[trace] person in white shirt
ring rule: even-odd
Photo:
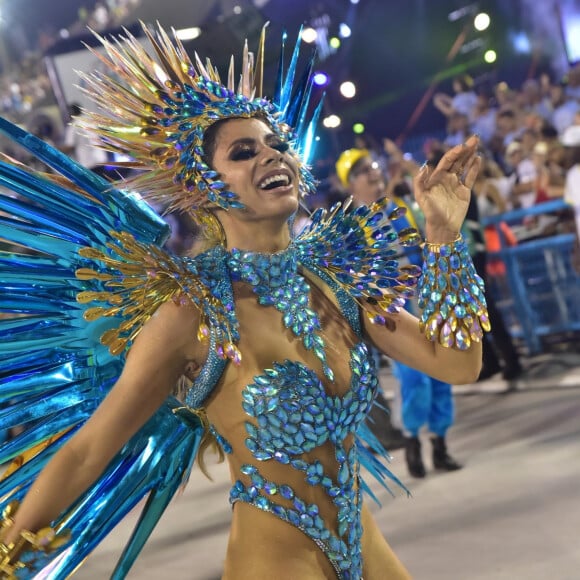
[[[518,141],[513,141],[506,147],[505,159],[509,165],[513,168],[512,181],[513,183],[511,193],[513,205],[522,208],[528,208],[534,205],[536,198],[536,190],[537,170],[531,158],[525,156],[522,144]]]

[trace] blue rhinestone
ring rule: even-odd
[[[241,466],[240,470],[243,474],[247,475],[251,475],[258,472],[258,469],[254,466],[249,464],[245,464]],[[241,482],[236,482],[239,483]]]
[[[256,459],[260,461],[266,461],[272,459],[273,455],[273,453],[269,451],[262,449],[254,452],[253,454]]]
[[[306,511],[306,505],[304,501],[301,498],[295,497],[293,501],[294,506],[298,511],[302,513]]]
[[[245,441],[246,446],[253,454],[258,448],[258,446],[256,441],[248,437]]]
[[[284,499],[291,500],[294,498],[294,492],[293,490],[290,486],[286,485],[281,485],[279,489],[280,493],[280,494]]]
[[[273,458],[280,463],[284,464],[288,464],[290,461],[288,454],[282,451],[276,451],[274,454]]]
[[[266,510],[264,511],[269,511],[271,504],[270,500],[264,496],[260,496],[255,499],[254,504],[261,509]]]
[[[286,510],[284,507],[279,505],[275,503],[273,503],[271,509],[274,514],[279,517],[283,519],[287,519],[287,515]]]
[[[287,512],[287,517],[289,522],[295,526],[298,527],[300,526],[300,518],[297,512],[293,510],[288,509]]]
[[[264,485],[265,481],[263,477],[256,472],[251,475],[251,480],[253,484],[256,488],[261,489]]]

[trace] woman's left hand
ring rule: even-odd
[[[468,208],[472,188],[481,166],[481,160],[477,153],[479,142],[478,137],[472,135],[464,144],[454,147],[445,153],[439,162],[435,167],[424,166],[414,179],[414,190],[416,200],[424,214],[426,223],[426,240],[432,243],[449,243],[455,240],[458,236]]]

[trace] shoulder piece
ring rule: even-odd
[[[84,315],[85,319],[90,321],[105,317],[119,318],[119,323],[101,335],[101,342],[109,347],[111,354],[120,354],[135,338],[145,323],[163,303],[172,300],[178,304],[192,303],[199,308],[201,319],[197,339],[208,340],[212,328],[215,335],[215,347],[220,356],[239,362],[239,353],[234,343],[238,339],[235,318],[228,307],[229,301],[222,301],[223,290],[220,281],[224,278],[216,248],[191,259],[171,255],[155,245],[142,243],[126,232],[110,232],[111,242],[106,244],[106,250],[92,247],[82,248],[79,252],[81,256],[99,263],[97,268],[80,268],[75,272],[78,279],[94,282],[94,289],[84,291],[78,294],[77,299],[80,303],[97,302],[103,303],[87,309]]]
[[[417,244],[421,239],[415,229],[407,228],[396,232],[390,222],[404,216],[404,207],[387,214],[385,208],[389,202],[385,198],[369,206],[363,206],[350,210],[350,200],[343,204],[337,204],[330,211],[318,210],[312,215],[311,222],[300,234],[295,241],[301,261],[307,268],[322,272],[361,306],[373,321],[379,323],[383,321],[376,313],[376,307],[387,313],[400,311],[408,297],[412,297],[421,269],[411,265],[400,266],[395,256],[401,253],[399,246],[404,247]]]

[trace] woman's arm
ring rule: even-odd
[[[456,252],[455,244],[466,214],[473,187],[482,162],[477,155],[478,139],[472,136],[465,144],[454,147],[445,153],[435,167],[424,166],[414,179],[414,195],[426,219],[426,239],[433,251],[439,251],[443,245]],[[477,380],[481,366],[481,343],[473,343],[465,350],[444,347],[427,339],[420,329],[418,319],[404,311],[388,318],[396,323],[394,332],[384,326],[374,325],[365,317],[365,331],[372,342],[383,352],[404,363],[440,380],[453,383],[468,383]],[[457,255],[461,268],[469,266],[461,263],[465,257]]]
[[[488,179],[485,182],[484,189],[483,193],[490,199],[497,209],[498,213],[504,213],[507,209],[507,205],[504,199],[501,195],[497,187]]]
[[[472,343],[471,347],[464,351],[444,347],[428,340],[419,328],[419,320],[414,316],[403,310],[399,313],[388,317],[396,325],[392,331],[386,326],[373,323],[364,315],[364,329],[367,337],[380,351],[390,357],[422,372],[434,378],[453,384],[463,384],[475,382],[479,375],[481,368],[482,352],[481,343]]]
[[[451,96],[444,93],[436,93],[432,100],[434,106],[443,114],[449,118],[454,111],[453,104],[453,100]]]
[[[154,413],[168,396],[190,360],[194,357],[197,345],[196,332],[198,321],[197,310],[192,306],[177,306],[172,301],[162,305],[152,318],[145,324],[130,350],[122,373],[116,384],[86,424],[55,455],[38,477],[23,501],[15,517],[14,524],[8,531],[3,541],[8,543],[14,540],[22,529],[34,531],[49,524],[77,499],[98,477],[118,451],[144,424]]]

